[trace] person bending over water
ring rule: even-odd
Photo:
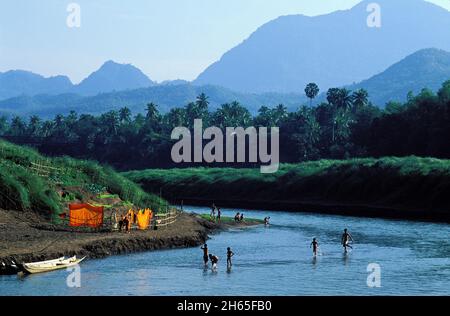
[[[200,248],[203,250],[203,255],[204,265],[207,266],[208,264],[209,257],[208,256],[208,248],[207,244],[204,244],[204,246]]]
[[[318,247],[319,245],[316,239],[317,238],[313,238],[313,240],[310,246],[310,249],[312,246],[313,250],[313,255],[316,257],[318,253]]]
[[[212,266],[212,270],[216,270],[217,268],[218,261],[219,259],[216,255],[210,254],[209,255],[209,259],[211,260]]]
[[[234,254],[229,246],[227,249],[227,264],[228,268],[231,268],[232,264],[232,258],[234,255]]]
[[[264,224],[265,226],[269,226],[270,224],[270,217],[265,217],[264,220]]]
[[[350,247],[348,248],[353,249],[351,245],[349,244],[351,240],[352,243],[353,241],[353,239],[351,235],[346,228],[345,230],[344,228],[344,233],[343,233],[341,241],[344,248],[345,252],[347,252],[347,247]]]

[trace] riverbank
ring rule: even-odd
[[[252,210],[278,211],[312,213],[321,214],[359,217],[370,218],[380,218],[400,220],[406,220],[442,223],[450,223],[450,213],[442,212],[438,213],[425,211],[418,209],[409,209],[393,208],[360,204],[343,204],[319,201],[288,201],[256,200],[208,199],[203,199],[184,197],[183,202],[189,205],[208,207],[213,203],[228,208],[239,210],[245,209]]]
[[[76,255],[81,257],[85,256],[90,259],[137,252],[165,249],[181,248],[199,246],[207,240],[209,235],[221,230],[231,227],[242,227],[259,224],[259,222],[234,223],[218,224],[205,220],[195,214],[183,213],[173,225],[156,230],[134,231],[130,234],[116,232],[106,233],[88,233],[51,230],[51,225],[43,229],[38,216],[28,213],[0,210],[0,257],[0,261],[7,261],[26,262],[52,259],[63,256],[71,256]]]
[[[250,169],[216,168],[198,168],[133,171],[122,174],[131,180],[140,184],[145,191],[156,193],[162,189],[164,198],[169,199],[173,204],[181,203],[207,206],[213,202],[217,205],[236,208],[295,211],[357,216],[420,220],[440,222],[450,222],[450,161],[431,158],[407,157],[403,158],[387,157],[378,159],[323,160],[294,164],[281,164],[278,172],[273,174],[261,174],[258,168]]]

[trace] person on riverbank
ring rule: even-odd
[[[220,225],[221,219],[221,209],[219,208],[217,208],[217,221]]]
[[[239,221],[242,222],[244,222],[244,214],[243,212],[240,216],[240,217]]]
[[[208,264],[209,257],[208,256],[208,245],[206,244],[205,243],[203,247],[200,248],[203,250],[203,255],[204,265],[207,266]]]
[[[353,242],[353,238],[350,233],[349,233],[347,229],[344,229],[344,232],[342,236],[341,243],[342,241],[342,246],[344,247],[344,251],[347,252],[347,247],[351,249],[353,249],[353,247],[348,243]]]
[[[213,204],[211,208],[210,219],[211,221],[215,221],[216,208],[214,204]]]
[[[216,270],[217,268],[217,266],[219,259],[216,255],[210,254],[209,255],[209,259],[211,260],[212,266],[212,270]]]
[[[319,245],[316,239],[317,238],[313,238],[313,241],[311,242],[310,249],[312,246],[313,250],[313,254],[315,258],[316,257],[318,253],[318,247]]]
[[[129,233],[130,226],[130,222],[128,216],[124,216],[123,221],[123,225],[125,229],[125,232],[128,233]]]
[[[234,218],[235,222],[239,222],[240,220],[240,212],[237,212]]]
[[[234,254],[230,247],[228,247],[227,250],[227,267],[230,268],[231,268],[232,264],[232,258],[234,255]]]

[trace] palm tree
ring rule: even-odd
[[[150,122],[159,122],[160,118],[160,116],[159,112],[155,103],[151,102],[152,103],[147,104],[146,111],[146,120]]]
[[[359,89],[355,91],[354,90],[352,97],[353,107],[356,108],[360,108],[365,107],[368,103],[368,92],[364,89]]]
[[[119,111],[119,118],[120,122],[124,122],[129,123],[131,120],[131,111],[128,107],[124,106],[126,107],[122,107]]]
[[[351,91],[344,88],[340,89],[339,90],[339,95],[338,108],[340,108],[344,110],[344,112],[351,108],[353,99],[351,93]]]
[[[310,106],[312,106],[312,102],[313,100],[318,94],[320,90],[317,84],[315,83],[310,83],[306,86],[305,91],[306,96],[310,99]]]
[[[201,93],[198,97],[197,95],[196,103],[200,108],[205,109],[208,107],[209,103],[208,99],[210,98],[208,97],[207,97],[205,93]]]
[[[340,89],[338,88],[330,88],[327,92],[327,100],[329,104],[335,107],[339,107],[340,93]]]
[[[38,136],[40,131],[41,125],[41,120],[38,116],[34,115],[30,117],[30,119],[28,127],[28,135],[31,136]]]

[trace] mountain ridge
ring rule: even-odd
[[[314,81],[325,89],[332,87],[348,85],[368,78],[380,72],[399,60],[418,50],[429,47],[433,47],[450,50],[450,43],[444,34],[435,30],[450,29],[450,12],[439,6],[420,0],[380,0],[382,24],[381,28],[369,28],[366,21],[369,14],[366,9],[370,1],[365,0],[348,10],[337,11],[324,15],[312,17],[301,15],[282,16],[267,23],[259,28],[240,44],[226,52],[220,59],[208,67],[194,80],[194,84],[209,84],[218,85],[238,91],[259,93],[268,91],[285,92],[298,91],[309,82]]]

